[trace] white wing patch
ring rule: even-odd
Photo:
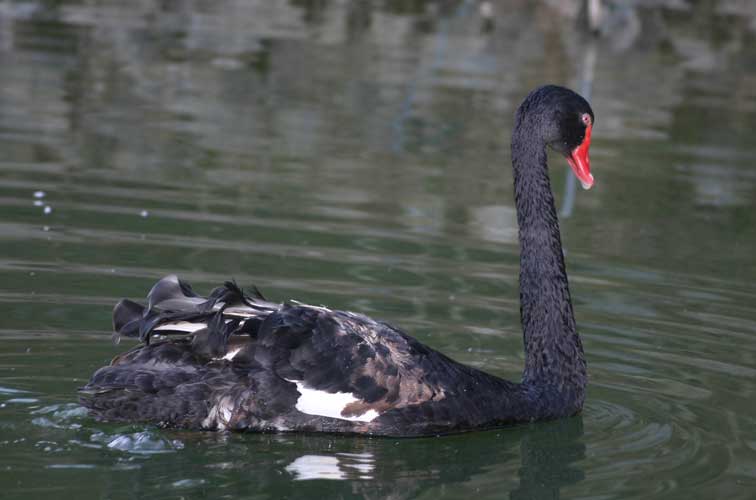
[[[241,348],[236,348],[231,350],[230,350],[221,358],[230,361],[241,351]]]
[[[347,405],[360,401],[351,393],[338,392],[336,393],[330,393],[306,387],[302,382],[293,380],[286,380],[296,384],[300,396],[296,404],[296,409],[305,414],[321,416],[351,421],[355,421],[370,422],[379,416],[378,412],[372,409],[360,415],[347,417],[342,415],[342,412]]]
[[[167,323],[154,328],[155,331],[167,330],[168,331],[177,331],[191,333],[203,329],[207,327],[207,323],[196,323],[184,321],[180,321],[178,322]]]
[[[207,323],[184,321],[179,321],[175,322],[165,323],[153,329],[156,331],[170,331],[192,333],[203,329],[207,327]],[[224,323],[229,323],[231,319],[226,319]],[[240,326],[244,324],[244,322],[240,322]]]

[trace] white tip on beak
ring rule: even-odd
[[[592,174],[589,174],[590,180],[590,182],[583,182],[582,180],[580,181],[582,186],[584,190],[587,190],[591,188],[594,182],[594,178],[593,178]]]

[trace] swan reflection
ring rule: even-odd
[[[338,480],[355,479],[373,479],[371,474],[375,467],[373,453],[336,453],[332,455],[304,455],[296,459],[284,469],[293,475],[295,480],[330,479]]]
[[[419,492],[438,484],[442,479],[447,493],[453,497],[473,487],[483,496],[499,495],[515,500],[530,498],[560,498],[562,488],[579,483],[586,478],[581,466],[586,450],[583,435],[583,419],[579,416],[558,421],[486,432],[443,437],[399,440],[391,439],[336,441],[320,436],[281,436],[282,440],[306,449],[308,453],[290,459],[284,469],[294,481],[322,479],[351,481],[351,490],[370,498],[414,498]],[[339,451],[328,452],[333,446],[340,447]]]

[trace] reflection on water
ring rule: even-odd
[[[580,439],[583,434],[583,421],[578,417],[557,423],[546,428],[543,432],[530,434],[523,437],[521,444],[521,467],[519,471],[520,485],[509,495],[512,500],[531,498],[560,498],[560,488],[582,481],[585,477],[585,473],[576,463],[585,458],[585,445]]]
[[[304,455],[296,459],[284,469],[293,475],[295,480],[332,479],[338,480],[357,479],[372,479],[371,473],[375,467],[373,454],[369,453],[340,453],[332,456],[322,455]]]
[[[502,442],[501,435],[496,435],[492,445],[489,432],[482,435],[490,443],[476,437],[465,437],[465,442],[456,443],[455,453],[466,459],[443,471],[433,471],[434,466],[428,455],[420,453],[399,458],[391,456],[390,448],[374,444],[369,445],[372,452],[352,453],[334,453],[326,455],[302,455],[284,468],[298,480],[330,479],[355,481],[379,478],[401,471],[393,490],[383,489],[382,493],[391,498],[412,498],[427,487],[425,480],[444,481],[446,488],[455,488],[455,483],[463,485],[476,476],[489,476],[490,469],[498,469],[505,465],[507,470],[515,473],[509,478],[514,486],[510,492],[510,498],[560,498],[561,488],[581,482],[586,477],[578,463],[585,458],[585,445],[580,439],[583,435],[583,421],[578,417],[559,422],[546,424],[538,433],[531,429],[519,429],[520,460],[514,464],[515,454],[501,452],[500,448],[509,449],[510,443]],[[466,455],[465,451],[474,451],[466,442],[473,442],[477,454]],[[418,439],[416,448],[427,448],[425,443]],[[363,486],[367,495],[373,486],[369,483]],[[386,470],[385,464],[391,464],[390,470]],[[480,484],[485,484],[492,479],[488,479]]]
[[[30,411],[35,429],[31,429],[27,437],[0,442],[0,446],[51,470],[96,470],[97,474],[88,477],[89,491],[101,496],[147,493],[157,487],[158,491],[201,491],[208,484],[213,484],[219,495],[242,491],[262,491],[281,496],[307,497],[313,490],[298,488],[297,481],[342,480],[356,496],[374,498],[413,498],[426,492],[438,492],[456,498],[468,491],[472,483],[482,496],[496,496],[508,491],[511,498],[559,498],[563,489],[585,480],[584,462],[586,455],[582,417],[577,417],[556,422],[440,438],[403,440],[351,438],[317,435],[254,435],[160,431],[156,429],[137,430],[139,426],[116,426],[91,423],[82,407],[66,403],[40,407]],[[338,485],[320,486],[332,493],[340,491]],[[27,473],[17,465],[5,470],[20,470],[21,481]],[[18,453],[28,447],[30,452]]]
[[[138,2],[0,1],[0,453],[0,489],[11,497],[57,494],[79,498],[193,496],[212,491],[229,497],[425,497],[596,498],[751,498],[756,486],[756,420],[753,415],[756,314],[755,218],[756,16],[752,2],[605,1],[596,39],[586,34],[581,1],[304,1]],[[228,278],[258,285],[267,295],[356,310],[393,322],[456,359],[513,379],[523,367],[517,283],[518,252],[507,143],[515,106],[532,87],[545,82],[562,83],[590,94],[597,119],[591,153],[596,185],[590,192],[576,190],[562,158],[551,159],[576,314],[588,357],[591,383],[583,417],[566,421],[434,439],[373,440],[319,436],[197,434],[92,422],[75,403],[75,388],[119,350],[108,342],[111,307],[120,296],[140,297],[159,276],[175,272],[204,290]]]

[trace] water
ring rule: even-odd
[[[666,2],[667,8],[615,9],[607,36],[594,42],[582,33],[568,3],[493,2],[494,19],[487,21],[478,2],[128,2],[0,2],[0,489],[4,498],[193,498],[387,498],[743,498],[756,497],[756,265],[753,257],[756,246],[756,14],[748,1]],[[76,391],[95,369],[128,346],[110,343],[110,308],[121,297],[141,298],[156,279],[174,271],[203,291],[228,278],[258,285],[268,296],[360,311],[392,322],[454,358],[508,378],[518,378],[523,362],[517,295],[518,253],[508,143],[514,109],[530,88],[547,81],[581,88],[589,79],[597,119],[591,156],[596,188],[569,197],[567,167],[556,155],[551,160],[576,314],[588,357],[591,384],[583,415],[569,420],[440,438],[402,440],[303,435],[255,435],[192,433],[94,422],[76,403]]]

